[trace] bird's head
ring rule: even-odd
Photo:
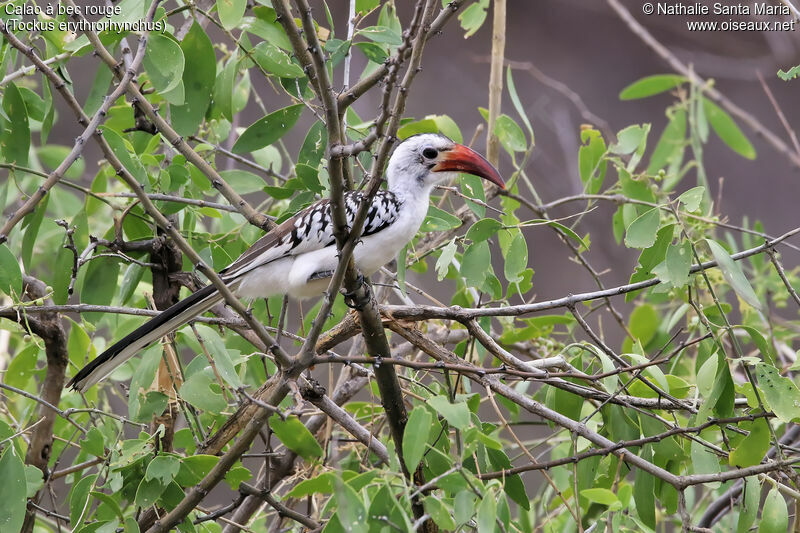
[[[387,175],[390,190],[413,192],[417,190],[428,192],[436,185],[454,178],[460,173],[473,174],[489,181],[504,189],[504,183],[497,170],[482,156],[473,150],[439,134],[426,133],[411,136],[398,145],[388,162]]]

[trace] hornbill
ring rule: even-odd
[[[370,275],[392,260],[403,247],[413,239],[427,214],[431,190],[438,184],[455,178],[460,171],[484,178],[504,189],[504,184],[497,170],[478,153],[439,134],[418,134],[404,140],[394,151],[389,161],[386,173],[388,189],[377,192],[371,200],[360,242],[355,246],[353,254],[355,265],[363,275]],[[282,295],[300,299],[321,295],[327,288],[338,263],[338,259],[329,200],[323,199],[302,210],[263,236],[230,265],[220,272],[221,278],[237,296],[249,299]],[[142,349],[200,315],[223,299],[214,285],[208,285],[160,313],[110,347],[80,370],[67,385],[76,390],[83,391],[100,381]],[[360,191],[347,191],[344,196],[347,224],[351,227],[365,194]]]

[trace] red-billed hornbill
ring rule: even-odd
[[[404,246],[413,239],[426,215],[431,191],[437,184],[455,178],[459,172],[469,173],[483,178],[502,188],[504,184],[497,170],[475,151],[438,134],[419,134],[406,139],[394,150],[387,168],[388,190],[380,190],[371,200],[361,239],[353,253],[356,267],[365,275],[370,275],[392,260]],[[299,212],[259,239],[233,263],[220,272],[223,281],[228,284],[237,296],[250,299],[284,294],[299,299],[321,295],[327,288],[338,263],[329,200],[321,200]],[[79,371],[67,385],[81,392],[100,381],[143,348],[198,316],[220,301],[222,297],[213,285],[208,285],[154,317],[105,351]],[[345,193],[346,219],[350,227],[364,196],[360,190]]]

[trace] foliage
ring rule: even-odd
[[[262,226],[281,221],[351,180],[380,174],[392,138],[439,131],[460,142],[472,136],[449,116],[401,117],[420,46],[415,32],[439,31],[455,6],[466,37],[481,30],[490,2],[428,2],[425,24],[401,21],[392,1],[357,0],[354,31],[334,27],[328,12],[280,17],[281,0],[250,5],[241,0],[220,0],[206,8],[124,0],[124,17],[151,18],[167,25],[142,45],[133,33],[90,35],[71,40],[60,32],[2,32],[2,87],[0,200],[10,221],[0,231],[0,325],[10,353],[0,384],[6,399],[0,418],[0,530],[17,530],[27,518],[37,531],[111,531],[158,531],[154,510],[176,516],[178,531],[222,531],[225,516],[256,531],[324,528],[325,532],[410,530],[417,522],[460,531],[578,531],[578,523],[619,531],[650,531],[699,521],[710,503],[737,485],[744,496],[722,520],[727,530],[786,531],[790,520],[784,495],[796,474],[773,459],[776,442],[800,417],[794,342],[797,320],[772,322],[769,311],[794,305],[797,271],[785,272],[773,248],[780,244],[757,223],[740,227],[724,222],[710,194],[703,151],[712,131],[737,157],[756,158],[756,151],[737,122],[706,87],[674,74],[654,75],[626,86],[619,98],[631,100],[670,93],[666,127],[656,135],[649,123],[629,125],[611,136],[590,125],[575,133],[582,195],[543,204],[525,168],[534,150],[534,129],[509,68],[504,84],[515,114],[501,114],[491,130],[503,147],[508,190],[500,195],[470,175],[436,193],[420,233],[389,272],[374,286],[397,359],[365,358],[356,320],[339,298],[326,313],[325,302],[282,310],[282,297],[252,302],[252,317],[277,334],[285,351],[300,354],[304,338],[324,321],[317,357],[290,376],[276,365],[274,350],[227,312],[179,329],[172,344],[184,358],[174,365],[174,349],[153,345],[84,395],[60,390],[64,379],[144,320],[139,314],[170,289],[188,296],[201,261],[218,272],[262,235]],[[583,219],[610,226],[618,245],[639,255],[627,286],[606,288],[589,263],[593,244]],[[535,261],[581,262],[598,290],[536,302]],[[366,66],[344,91],[326,95],[340,101],[344,138],[331,140],[322,78],[339,79],[356,55]],[[95,114],[103,125],[89,134],[104,152],[98,167],[79,158],[85,142],[59,146],[51,135],[54,125],[80,132]],[[388,366],[401,377],[408,420],[392,420],[374,380]],[[96,57],[93,83],[77,109],[54,109],[75,90],[70,74],[80,57]],[[355,86],[386,97],[378,115],[361,117],[347,99]],[[544,258],[528,253],[534,240],[551,231],[564,243],[565,256]],[[114,76],[139,68],[143,68],[115,101],[105,99]],[[433,269],[450,296],[440,303],[415,286],[433,280]],[[213,515],[203,495],[224,479],[214,494],[234,504]],[[521,436],[523,425],[546,422],[546,432],[532,439]],[[590,211],[600,202],[617,205],[610,221]],[[199,261],[167,244],[176,242],[172,230],[186,241]],[[300,374],[313,365],[308,374],[337,385],[327,392]],[[31,52],[49,65],[26,77]],[[555,220],[549,212],[566,203],[573,215]],[[27,454],[40,441],[48,445],[43,460]],[[406,424],[401,438],[391,439],[392,423]],[[343,146],[354,148],[347,158],[331,155]],[[260,439],[242,446],[247,429]],[[296,38],[321,44],[295,48]],[[59,345],[69,357],[58,366]],[[158,212],[170,219],[158,228]]]

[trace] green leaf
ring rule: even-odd
[[[614,506],[621,507],[621,503],[615,493],[608,489],[602,488],[588,488],[580,491],[580,495],[586,498],[591,502],[600,504],[609,507]]]
[[[699,474],[718,474],[721,470],[718,456],[711,451],[704,445],[692,439],[690,451],[691,462],[694,469],[692,473]]]
[[[185,63],[184,55],[180,45],[169,37],[153,32],[149,37],[143,64],[152,84],[158,92],[164,95],[177,87],[181,82],[183,78]],[[179,105],[184,102],[174,102]]]
[[[597,130],[590,128],[582,130],[580,135],[582,144],[579,149],[579,172],[581,180],[588,194],[596,194],[600,189],[604,180],[607,168],[607,162],[604,157],[606,153],[606,145],[601,133]]]
[[[458,143],[463,143],[463,137],[457,123],[452,118],[447,115],[429,115],[425,118],[434,120],[438,128],[439,132],[443,134]]]
[[[655,478],[650,474],[641,469],[635,469],[635,476],[634,485],[636,489],[633,494],[637,513],[641,521],[655,531],[656,524],[655,501],[654,489],[655,487]],[[653,462],[652,446],[648,443],[641,451],[640,456],[642,459]]]
[[[714,386],[716,378],[718,365],[718,357],[713,354],[708,357],[697,372],[697,384],[698,390],[703,397],[707,398],[710,396]]]
[[[788,71],[784,71],[780,68],[777,73],[777,76],[784,81],[789,81],[797,77],[800,73],[800,65],[791,67]]]
[[[703,109],[711,127],[724,143],[735,152],[748,159],[756,159],[756,151],[750,142],[729,114],[723,109],[707,98],[703,98]]]
[[[678,198],[678,201],[682,203],[688,212],[695,212],[698,210],[705,195],[705,187],[699,186],[690,189],[681,194]]]
[[[363,15],[368,13],[377,8],[380,4],[380,0],[356,0],[355,5],[355,9],[357,13]]]
[[[152,420],[153,417],[162,414],[167,406],[169,399],[167,395],[159,391],[146,391],[140,398],[140,403],[138,412],[134,415],[134,421],[139,422],[144,422]]]
[[[244,153],[251,152],[273,143],[279,139],[294,126],[303,110],[303,104],[296,104],[281,109],[270,114],[256,121],[245,130],[233,146],[232,151],[236,153]]]
[[[185,64],[191,67],[184,69],[182,80],[185,93],[184,105],[170,105],[173,128],[181,135],[186,136],[194,134],[203,120],[211,100],[211,96],[216,77],[216,59],[212,43],[208,36],[200,25],[195,22],[180,44],[185,60]]]
[[[25,227],[25,234],[22,240],[21,255],[24,270],[30,271],[34,247],[35,247],[41,226],[49,201],[50,195],[46,195],[35,208],[34,212],[26,216],[23,223]]]
[[[625,243],[628,248],[648,248],[655,243],[660,221],[659,208],[652,208],[639,216],[627,227],[625,237]]]
[[[202,454],[185,457],[181,459],[179,470],[175,477],[175,481],[181,486],[188,487],[198,484],[211,470],[219,461],[219,457]]]
[[[758,529],[758,533],[785,533],[788,529],[788,523],[789,519],[787,506],[784,498],[776,487],[773,487],[767,496],[764,503],[761,515],[761,520]]]
[[[676,288],[682,287],[688,283],[690,270],[692,259],[691,242],[687,240],[682,243],[668,246],[665,260],[654,268],[653,271],[663,283],[667,283]]]
[[[270,427],[277,437],[285,446],[299,455],[307,461],[322,456],[323,451],[318,442],[297,416],[292,415],[283,420],[276,414],[269,418]]]
[[[2,103],[2,108],[6,116],[0,119],[0,125],[2,125],[2,132],[0,132],[0,153],[6,163],[15,163],[21,166],[28,166],[28,159],[31,137],[27,110],[22,96],[16,85],[12,82],[5,87]]]
[[[339,483],[335,492],[335,497],[337,505],[337,515],[339,520],[345,531],[355,533],[366,533],[368,526],[366,519],[366,511],[364,503],[357,492],[346,483]]]
[[[148,175],[138,156],[133,152],[132,147],[122,136],[110,127],[102,126],[99,129],[114,153],[120,161],[125,169],[129,171],[134,178],[140,183],[145,184],[149,183]]]
[[[124,516],[118,502],[110,495],[97,491],[90,491],[90,495],[95,499],[101,502],[107,507],[118,517],[120,521],[124,521]],[[138,532],[138,525],[137,530]]]
[[[487,275],[491,268],[491,254],[487,241],[482,241],[468,246],[463,254],[460,272],[468,284],[475,287],[481,287]]]
[[[458,18],[462,28],[466,31],[465,38],[472,36],[483,24],[487,16],[487,8],[489,4],[489,0],[478,0],[478,1],[470,5],[462,11]]]
[[[631,125],[619,131],[617,135],[618,142],[609,147],[609,151],[621,155],[627,155],[636,152],[643,152],[649,130],[649,125],[642,126],[638,125]]]
[[[81,449],[90,454],[99,457],[105,457],[105,446],[103,434],[98,428],[94,427],[93,426],[79,443]],[[73,325],[74,329],[78,325]]]
[[[441,254],[437,260],[435,268],[436,268],[437,276],[438,281],[442,281],[449,271],[449,267],[454,258],[458,248],[455,242],[455,239],[451,239],[449,243],[443,248]]]
[[[190,376],[180,387],[179,392],[181,397],[191,404],[199,408],[212,413],[218,414],[224,410],[227,405],[222,395],[212,388],[212,384],[217,385],[209,372],[198,372]]]
[[[34,497],[44,484],[43,475],[42,471],[37,467],[33,465],[25,465],[26,485],[26,496],[30,498]]]
[[[8,445],[0,457],[0,477],[3,481],[0,485],[0,519],[3,530],[11,532],[20,530],[24,521],[26,509],[26,503],[27,485],[25,469],[22,459],[17,456],[17,451],[13,445]]]
[[[177,476],[181,466],[181,462],[178,457],[169,455],[157,455],[148,465],[144,479],[147,480],[158,479],[165,487]]]
[[[514,237],[510,247],[505,257],[504,268],[504,274],[507,280],[512,283],[522,281],[522,272],[527,268],[528,258],[528,246],[521,232],[518,232]]]
[[[361,35],[375,42],[398,46],[402,43],[402,38],[400,34],[392,28],[384,26],[371,26],[361,29],[355,33],[357,35]]]
[[[205,341],[206,347],[213,359],[218,372],[225,382],[235,389],[240,388],[243,384],[237,373],[234,365],[227,348],[224,342],[217,331],[210,327],[203,324],[196,324],[195,327],[203,340]]]
[[[69,154],[71,152],[71,148],[64,146],[51,144],[38,148],[37,154],[44,165],[52,171],[56,169]],[[80,179],[83,175],[85,168],[85,164],[82,159],[78,159],[64,172],[64,177],[71,179]]]
[[[739,264],[735,262],[723,247],[715,241],[711,239],[705,239],[725,279],[739,296],[743,300],[751,306],[757,309],[761,309],[761,305],[750,283],[745,276]]]
[[[426,513],[430,515],[434,522],[441,528],[446,531],[452,531],[456,529],[456,524],[452,516],[450,511],[438,497],[430,496],[426,496],[423,501],[423,506]]]
[[[74,484],[70,492],[69,500],[70,518],[70,523],[74,524],[78,524],[81,517],[84,516],[84,511],[87,506],[90,491],[93,487],[98,474],[93,474],[81,478]]]
[[[776,356],[774,348],[757,329],[750,326],[746,326],[740,325],[735,328],[744,330],[749,336],[752,342],[757,348],[761,354],[765,363],[769,365],[774,365],[776,360]]]
[[[425,232],[438,231],[443,231],[460,227],[462,223],[461,219],[432,205],[429,205],[427,216],[419,230]]]
[[[744,478],[744,482],[743,497],[740,505],[741,509],[739,513],[739,518],[736,533],[747,533],[755,520],[757,513],[759,509],[761,488],[760,484],[756,476],[752,476]]]
[[[458,525],[467,523],[471,519],[475,512],[475,494],[468,490],[462,490],[456,494],[454,502],[454,517]]]
[[[647,171],[650,174],[655,174],[663,168],[669,165],[682,156],[686,142],[687,120],[687,115],[685,109],[679,108],[674,110],[667,125],[664,130],[651,156]]]
[[[20,298],[22,294],[22,273],[17,259],[6,245],[2,244],[0,247],[0,291],[10,295],[15,294]]]
[[[217,10],[221,24],[227,31],[235,28],[241,20],[245,12],[247,4],[247,0],[217,0],[216,2]]]
[[[370,61],[377,64],[383,64],[388,59],[389,55],[384,46],[371,42],[364,41],[353,44],[354,46],[362,52],[367,58]]]
[[[494,128],[494,132],[505,149],[509,154],[513,156],[515,152],[525,151],[527,148],[527,142],[524,134],[522,130],[516,122],[512,118],[505,114],[501,114],[496,120]]]
[[[477,527],[478,533],[494,533],[496,525],[495,523],[497,516],[497,506],[495,496],[491,491],[487,491],[477,509]]]
[[[414,472],[422,458],[427,447],[427,436],[430,431],[432,423],[432,416],[429,411],[422,406],[416,406],[410,414],[404,430],[403,439],[403,458],[409,472]]]
[[[119,301],[121,305],[125,305],[132,296],[144,276],[145,268],[139,264],[131,263],[126,269],[120,287],[120,294]]]
[[[749,433],[729,455],[729,465],[742,468],[759,464],[767,452],[770,446],[770,434],[767,421],[763,418],[755,419],[752,423],[746,422],[739,425],[746,429],[749,429]]]
[[[470,227],[466,234],[466,238],[474,242],[480,242],[485,241],[491,237],[501,229],[504,227],[497,219],[486,218],[478,221]]]
[[[305,138],[298,155],[297,164],[304,164],[312,167],[317,168],[324,157],[327,144],[327,129],[323,121],[317,121],[310,128]]]
[[[240,484],[247,481],[254,475],[249,469],[239,464],[236,465],[225,474],[225,482],[229,485],[232,490],[238,490]]]
[[[534,134],[533,129],[518,95],[516,89],[513,79],[511,66],[508,66],[506,73],[506,83],[508,91],[515,109],[526,127],[531,137],[531,143],[534,144]]]
[[[451,426],[460,429],[464,429],[470,424],[470,412],[466,402],[461,402],[451,403],[448,397],[444,396],[436,396],[428,399],[428,404],[436,410],[440,415],[444,417]]]
[[[247,194],[262,190],[266,184],[263,178],[251,172],[234,168],[233,170],[226,170],[219,172],[220,176],[235,190],[240,194]]]
[[[435,133],[439,132],[439,128],[435,120],[428,118],[417,121],[411,122],[402,126],[397,133],[397,138],[403,140],[414,135],[422,133]]]
[[[258,44],[253,50],[253,54],[256,61],[263,69],[269,73],[281,78],[300,78],[305,76],[302,68],[298,65],[292,62],[291,58],[278,47],[265,41]]]
[[[81,303],[107,306],[111,304],[116,290],[120,266],[119,262],[112,258],[101,257],[90,261],[87,268],[81,293]],[[93,322],[99,320],[103,315],[103,313],[85,313],[83,317]]]
[[[334,486],[336,479],[336,475],[330,471],[319,475],[319,476],[299,482],[287,495],[287,497],[296,498],[301,498],[313,494],[332,494],[334,490]]]
[[[234,113],[233,108],[233,96],[235,85],[237,72],[238,58],[238,52],[235,50],[223,68],[214,85],[213,99],[217,107],[224,117],[232,122]]]
[[[773,366],[763,363],[756,363],[756,374],[758,381],[758,388],[770,408],[781,421],[789,422],[800,417],[800,391],[791,379],[780,375],[779,371]]]
[[[644,304],[635,308],[631,314],[629,320],[629,329],[634,338],[639,340],[643,346],[646,346],[656,333],[659,325],[659,318],[658,314],[653,306],[649,304]]]
[[[167,487],[159,479],[155,478],[148,479],[146,478],[142,478],[138,485],[135,500],[136,505],[142,507],[148,507],[154,504],[164,492]]]
[[[680,85],[688,80],[683,76],[670,74],[663,74],[649,76],[636,81],[624,88],[618,97],[622,100],[628,100],[644,98],[665,92]]]
[[[277,19],[277,15],[273,8],[260,5],[251,9],[257,18],[245,17],[244,22],[240,27],[244,30],[252,33],[260,37],[265,41],[272,43],[287,51],[292,51],[292,45],[281,24]]]

